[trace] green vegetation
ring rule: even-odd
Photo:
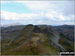
[[[56,48],[53,46],[51,41],[50,38],[54,37],[54,34],[58,35],[58,33],[53,31],[51,28],[45,28],[47,29],[43,28],[43,29],[36,27],[36,31],[35,29],[34,31],[35,27],[33,25],[29,25],[27,26],[23,29],[21,30],[20,34],[11,40],[9,39],[7,40],[6,38],[6,41],[3,41],[2,39],[2,47],[1,45],[2,49],[2,55],[57,55],[59,53],[59,49],[58,51],[57,46]],[[66,38],[63,34],[60,35],[61,37],[59,41],[59,45],[60,44],[68,51],[73,51],[74,46],[73,48],[73,42],[72,42]]]
[[[69,40],[62,34],[60,35],[61,37],[59,41],[60,44],[68,51],[74,51],[74,43]]]
[[[26,42],[25,43],[23,43],[23,45],[21,47],[17,48],[18,46],[17,43],[20,43],[21,41],[18,42],[16,43],[15,41],[15,44],[13,44],[3,51],[2,54],[7,54],[10,55],[11,53],[12,55],[29,55],[30,54],[30,55],[45,55],[46,54],[47,55],[47,54],[50,55],[50,54],[58,54],[58,50],[51,45],[50,41],[48,40],[47,34],[43,34],[43,33],[34,33],[33,36],[31,36],[31,40],[27,40],[25,39]],[[37,36],[39,39],[37,39]],[[24,41],[23,39],[22,41]],[[6,52],[5,50],[7,50]],[[35,39],[35,40],[32,39]],[[39,42],[40,39],[40,42]],[[13,46],[13,45],[15,45]],[[36,41],[35,40],[36,40]],[[34,42],[35,41],[35,42]]]

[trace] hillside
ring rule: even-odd
[[[53,27],[54,31],[58,31],[60,33],[64,34],[67,38],[73,42],[74,42],[74,25],[62,25],[60,26],[55,26]]]
[[[2,39],[1,44],[2,42],[1,46],[2,52],[0,53],[5,54],[6,54],[10,55],[8,54],[13,55],[54,55],[59,54],[60,51],[74,51],[74,49],[73,42],[70,40],[63,34],[57,31],[54,31],[51,26],[47,26],[43,25],[44,26],[33,25],[29,24],[31,25],[27,25],[24,27],[23,25],[23,27],[19,29],[13,28],[16,30],[10,31],[12,30],[4,32],[2,29],[2,33],[1,37],[2,35],[1,41]]]

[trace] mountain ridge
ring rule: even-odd
[[[51,27],[44,26],[42,27],[41,25],[41,27],[30,24],[28,25],[27,25],[23,28],[22,29],[19,33],[21,34],[19,34],[15,37],[11,39],[8,38],[9,42],[6,44],[4,44],[6,43],[2,44],[2,54],[12,54],[10,53],[15,54],[19,54],[19,52],[22,52],[20,54],[35,54],[33,55],[38,54],[58,54],[58,52],[62,51],[66,51],[68,50],[64,48],[64,45],[63,47],[61,43],[63,42],[59,41],[61,38],[60,39],[61,36],[59,32],[58,34],[58,32],[53,30]],[[3,40],[7,40],[3,38],[2,41],[3,42]],[[5,50],[8,50],[6,53]],[[53,50],[52,52],[50,51]],[[27,49],[27,53],[26,51]],[[47,51],[44,51],[45,50]]]

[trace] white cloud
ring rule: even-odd
[[[23,3],[28,6],[30,9],[35,10],[45,10],[51,8],[49,7],[54,7],[55,5],[54,4],[50,4],[46,1],[32,1],[28,2]]]
[[[73,18],[74,15],[70,15],[66,16],[64,15],[59,15],[59,18],[64,21],[73,21],[74,20],[74,16]]]
[[[45,15],[49,20],[60,21],[71,21],[72,20],[73,22],[74,18],[74,15],[67,15],[67,16],[59,12],[59,13],[55,11],[53,11],[45,13]]]
[[[72,15],[66,16],[60,13],[58,13],[55,11],[43,13],[37,14],[39,13],[24,13],[18,14],[20,13],[11,12],[1,11],[1,19],[8,20],[38,20],[39,22],[39,20],[43,21],[44,20],[48,20],[61,21],[65,21],[70,20],[68,21],[73,20],[74,20],[74,15]]]
[[[20,3],[21,3],[28,7],[29,8],[34,11],[40,11],[40,10],[44,12],[45,11],[49,11],[47,10],[51,11],[55,11],[60,12],[66,14],[73,14],[74,12],[74,1],[14,1]]]
[[[13,1],[19,3],[20,3],[26,6],[32,10],[45,10],[55,6],[54,4],[51,4],[47,1]]]
[[[55,18],[58,18],[60,20],[58,17],[59,17],[60,13],[59,13],[55,11],[50,11],[52,12],[48,12],[45,14],[47,18],[49,18],[51,20],[58,20]]]
[[[1,11],[1,18],[3,18],[5,20],[29,20],[34,19],[32,18],[37,16],[37,14],[29,13],[30,14],[26,13],[18,14],[19,13],[11,12]]]
[[[27,20],[32,22],[36,21],[35,24],[43,24],[43,23],[48,24],[50,24],[46,22],[46,23],[45,22],[45,20],[49,21],[48,20],[50,21],[53,20],[54,22],[57,21],[59,21],[56,23],[61,22],[59,23],[64,24],[63,20],[64,21],[65,21],[66,24],[74,24],[71,22],[67,22],[69,21],[73,21],[74,19],[74,12],[73,8],[74,10],[73,6],[74,6],[73,2],[70,3],[70,1],[57,1],[59,2],[55,1],[12,1],[14,2],[22,4],[26,6],[28,6],[26,7],[33,11],[32,13],[24,13],[18,14],[20,13],[10,12],[2,11],[1,14],[1,18],[3,18],[5,20]],[[66,14],[68,15],[65,15]]]
[[[0,1],[3,5],[3,3],[11,3],[8,1],[3,1],[2,0]]]

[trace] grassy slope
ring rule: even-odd
[[[53,47],[48,39],[46,34],[42,34],[42,33],[35,33],[32,35],[30,40],[26,40],[26,42],[25,43],[23,43],[23,45],[20,47],[19,48],[16,48],[14,47],[12,48],[12,47],[10,47],[6,49],[7,51],[3,51],[2,54],[12,54],[13,55],[15,54],[15,55],[20,55],[21,54],[21,55],[24,55],[25,54],[25,55],[28,54],[28,55],[31,54],[31,55],[37,55],[37,54],[58,54],[58,50],[56,48]],[[35,40],[33,40],[35,38]],[[40,41],[39,40],[40,39]],[[37,38],[38,37],[38,38]],[[39,38],[39,39],[38,38]],[[36,41],[35,41],[36,40]]]
[[[59,41],[60,44],[68,51],[74,51],[74,43],[69,40],[62,34],[60,35],[61,37]]]

